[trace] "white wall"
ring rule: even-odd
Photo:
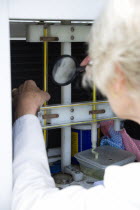
[[[56,0],[10,0],[10,18],[13,19],[32,19],[59,20],[91,20],[96,19],[96,18],[99,14],[103,6],[107,0]]]
[[[11,126],[12,128],[11,115],[11,82],[10,61],[10,55],[9,36],[9,32],[8,11],[8,0],[0,0],[0,15],[1,19],[0,24],[1,35],[0,36],[0,97],[1,95],[0,102],[0,106],[1,110],[0,117],[0,168],[0,210],[10,210],[10,203],[12,195],[12,141],[12,133]]]

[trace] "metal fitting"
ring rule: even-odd
[[[74,32],[75,28],[74,30],[74,27],[71,27],[71,32]]]
[[[72,34],[71,39],[72,40],[74,40],[74,36]]]
[[[69,111],[74,112],[74,109],[73,108]]]
[[[74,116],[71,116],[70,119],[73,120],[74,120]]]

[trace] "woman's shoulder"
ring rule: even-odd
[[[110,166],[106,168],[104,179],[104,184],[105,188],[109,190],[110,192],[115,193],[116,196],[117,194],[117,197],[121,197],[126,200],[129,200],[138,204],[139,206],[140,204],[140,202],[138,190],[140,189],[140,163],[136,162],[138,163],[132,163],[122,166]]]

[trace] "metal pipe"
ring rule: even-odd
[[[63,169],[67,166],[71,164],[71,126],[60,129],[62,130],[61,131],[61,168],[63,172],[65,170]],[[70,104],[71,102],[71,84],[66,86],[61,87],[61,103],[64,104]],[[61,55],[66,54],[71,55],[71,43],[61,43]]]
[[[43,107],[39,108],[42,110],[49,109],[59,108],[70,107],[81,106],[92,105],[105,104],[110,102],[107,101],[101,101],[97,102],[93,102],[81,103],[75,104],[77,103],[72,104],[68,104],[68,105],[63,104],[58,106],[59,105],[55,106],[51,106]]]
[[[116,119],[115,121],[114,119],[114,130],[116,131],[120,131],[121,121],[120,119]]]
[[[92,122],[91,129],[91,133],[92,147],[92,153],[96,154],[95,155],[95,159],[98,159],[98,153],[94,151],[96,149],[97,145],[97,135],[98,137],[97,128],[97,122],[94,122],[93,124]],[[96,102],[96,87],[94,83],[93,90],[93,102]],[[96,121],[96,114],[93,114],[93,119]],[[96,105],[93,105],[93,110],[96,110]]]
[[[91,120],[82,122],[81,121],[79,122],[72,123],[74,122],[64,124],[56,125],[47,125],[46,127],[42,127],[42,129],[49,129],[56,128],[65,127],[73,125],[81,125],[79,124],[83,125],[81,124],[86,124],[90,123],[95,122],[95,120]],[[117,118],[115,117],[113,118],[100,119],[96,119],[96,123],[97,122],[99,122],[109,120],[114,120]]]
[[[93,102],[96,102],[96,87],[94,83],[93,88]],[[93,105],[93,110],[96,110],[96,105]],[[94,113],[93,118],[94,119],[96,119],[96,115]]]
[[[96,149],[97,139],[97,134],[98,136],[97,129],[97,122],[93,122],[95,123],[92,123],[91,130],[92,144],[92,148],[93,150]]]
[[[44,87],[43,88],[46,93],[48,89],[48,45],[47,41],[45,41],[43,42],[44,58],[44,66],[43,79],[43,83]],[[43,130],[45,145],[47,141],[47,130],[44,130],[44,132]],[[43,34],[44,32],[44,37],[47,37],[47,28],[44,28]],[[45,119],[44,122],[44,126],[48,124],[47,123]],[[44,105],[45,106],[48,104],[45,102]],[[44,114],[46,114],[45,112]]]

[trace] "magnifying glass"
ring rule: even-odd
[[[52,76],[53,80],[55,83],[56,84],[60,86],[64,86],[70,84],[76,77],[79,74],[85,71],[85,67],[87,66],[81,66],[83,67],[78,66],[78,64],[76,60],[71,56],[67,55],[64,55],[60,57],[56,62],[53,68],[52,72]]]

